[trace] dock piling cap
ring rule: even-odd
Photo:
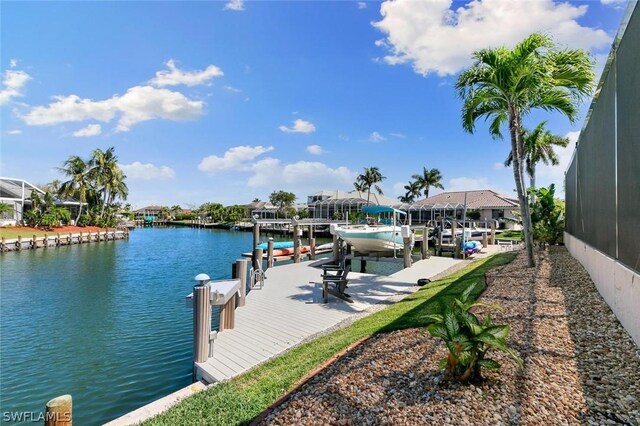
[[[195,278],[196,281],[204,282],[205,281],[209,281],[210,279],[210,278],[207,274],[203,273],[199,273]]]

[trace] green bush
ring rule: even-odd
[[[505,344],[510,331],[509,325],[494,325],[489,314],[481,320],[470,310],[475,307],[500,308],[496,305],[490,305],[480,302],[469,302],[469,297],[476,286],[476,282],[468,286],[462,294],[460,298],[456,298],[453,303],[445,308],[443,314],[427,315],[434,323],[427,326],[427,330],[432,336],[442,339],[445,343],[449,351],[448,356],[440,361],[440,367],[445,370],[445,379],[463,382],[476,382],[481,380],[481,367],[496,370],[502,366],[496,361],[485,356],[492,349],[497,349],[505,352],[510,355],[517,364],[522,367],[522,362],[516,351]]]
[[[531,217],[533,229],[533,237],[535,241],[543,245],[547,244],[554,245],[562,238],[564,227],[565,206],[563,201],[555,199],[555,185],[551,184],[548,188],[530,188],[529,192],[532,202],[530,203],[531,211]]]
[[[31,209],[26,211],[23,213],[23,219],[26,225],[30,227],[36,227],[41,223],[42,217],[42,216],[39,210],[35,209]]]

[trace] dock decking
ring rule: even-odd
[[[247,296],[246,306],[238,308],[235,313],[235,328],[218,333],[214,346],[214,355],[205,362],[196,364],[197,376],[210,383],[226,380],[238,375],[315,335],[320,333],[394,295],[409,292],[419,278],[431,278],[459,264],[462,260],[432,256],[428,259],[415,262],[411,268],[404,269],[390,276],[355,273],[351,272],[348,291],[354,303],[347,303],[332,297],[327,305],[322,303],[321,270],[313,266],[322,261],[314,261],[278,266],[266,271],[267,279],[263,288],[251,291]]]

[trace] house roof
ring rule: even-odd
[[[517,208],[519,204],[515,199],[506,196],[487,189],[487,190],[466,191],[467,197],[467,208],[472,209],[505,208]],[[419,201],[414,204],[416,206],[425,206],[439,204],[459,204],[463,205],[465,200],[465,191],[457,192],[443,192]]]
[[[164,206],[153,205],[149,205],[151,206],[146,206],[133,211],[135,212],[133,213],[142,213],[156,211],[160,212],[158,211]]]
[[[326,198],[326,200],[309,203],[311,205],[318,203],[326,203],[332,201],[349,200],[356,201],[361,200],[366,203],[368,195],[368,192],[356,191],[339,191],[341,190],[333,191],[324,190],[310,195],[313,197],[317,197],[321,196]],[[375,192],[371,192],[370,197],[370,204],[377,205],[392,206],[398,204],[398,200],[378,194]]]

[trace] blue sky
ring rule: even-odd
[[[129,202],[138,207],[154,203],[189,206],[208,201],[246,203],[280,189],[294,192],[300,202],[317,190],[351,189],[353,180],[363,167],[378,166],[387,178],[382,184],[386,195],[396,198],[412,175],[427,167],[440,169],[446,190],[491,188],[504,193],[513,193],[513,174],[500,166],[510,149],[507,141],[492,141],[482,124],[472,136],[461,131],[460,102],[453,88],[457,73],[470,63],[469,56],[474,49],[501,44],[512,45],[533,31],[546,31],[564,46],[589,49],[601,67],[624,13],[625,3],[612,0],[561,3],[548,0],[513,2],[509,0],[444,1],[334,2],[236,1],[228,2],[5,2],[1,3],[1,145],[0,174],[42,184],[62,177],[56,169],[70,154],[88,157],[93,149],[114,146],[130,187]],[[545,119],[553,132],[576,139],[585,114],[574,124],[555,114],[535,114],[527,119],[530,127]],[[562,166],[538,169],[538,185],[560,184],[572,148],[561,151]]]

